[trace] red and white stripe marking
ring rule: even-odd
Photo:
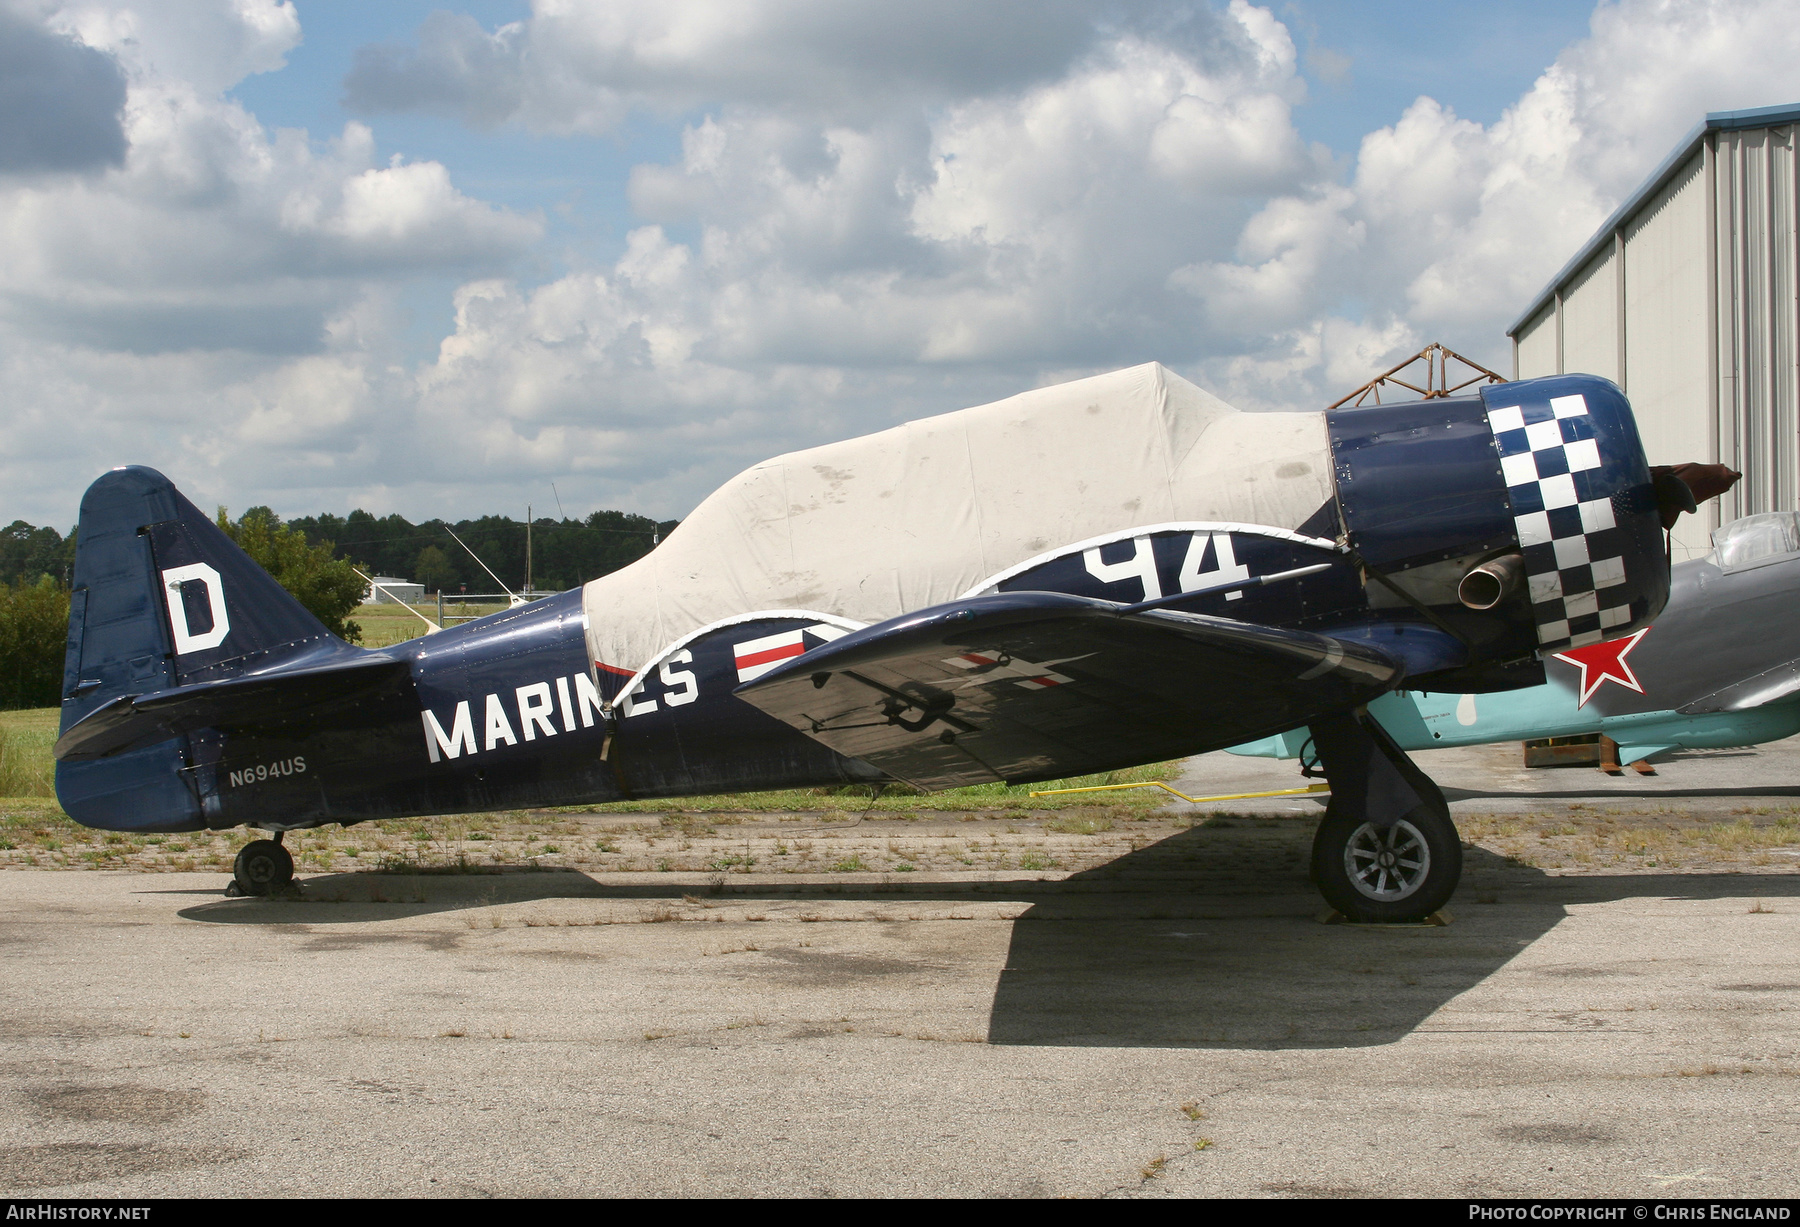
[[[804,629],[796,629],[733,645],[739,683],[751,681],[805,652]]]
[[[807,634],[828,643],[849,634],[847,629],[826,623],[816,623],[791,631],[783,632],[734,645],[734,655],[740,683],[749,681],[804,653],[808,649],[804,638]]]

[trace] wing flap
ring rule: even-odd
[[[848,635],[736,689],[740,698],[844,753],[925,788],[938,789],[992,781],[1020,783],[1092,772],[1215,749],[1289,729],[1320,715],[1357,706],[1392,688],[1406,675],[1403,662],[1371,645],[1163,609],[1129,613],[1115,603],[1052,593],[997,593],[923,610]]]

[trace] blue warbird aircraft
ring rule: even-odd
[[[132,832],[261,827],[234,869],[240,891],[266,894],[292,881],[282,831],[392,817],[896,780],[933,790],[995,780],[1021,784],[1185,756],[1307,725],[1333,794],[1314,842],[1314,872],[1327,901],[1351,918],[1385,922],[1423,917],[1445,904],[1461,875],[1461,845],[1440,792],[1365,710],[1400,686],[1476,695],[1542,683],[1541,657],[1637,632],[1661,612],[1670,584],[1661,519],[1694,502],[1681,481],[1648,467],[1626,398],[1608,381],[1577,375],[1486,386],[1478,395],[1325,412],[1241,413],[1153,363],[779,457],[722,486],[647,557],[584,587],[391,648],[364,651],[332,636],[162,476],[139,466],[105,473],[82,499],[56,781],[65,811],[87,826]]]

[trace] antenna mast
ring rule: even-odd
[[[474,551],[446,524],[445,530],[482,568],[508,595],[513,606],[525,604],[524,599],[512,592]]]

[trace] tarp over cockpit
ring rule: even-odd
[[[916,421],[871,435],[775,457],[737,475],[701,503],[667,540],[638,562],[586,585],[584,599],[591,657],[615,669],[638,670],[675,640],[715,623],[759,610],[808,611],[869,624],[964,595],[999,573],[1048,551],[1131,527],[1190,521],[1237,523],[1296,530],[1332,497],[1328,444],[1323,413],[1243,413],[1155,362]]]

